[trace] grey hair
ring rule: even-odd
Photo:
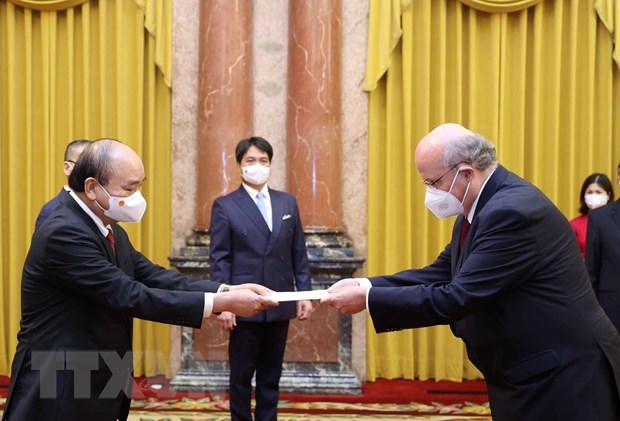
[[[482,135],[476,133],[472,135],[459,137],[447,143],[444,149],[444,160],[446,167],[450,168],[462,163],[467,163],[473,166],[478,170],[485,170],[491,167],[496,167],[498,163],[495,150],[495,146]]]

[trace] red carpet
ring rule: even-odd
[[[362,386],[362,395],[326,395],[281,393],[278,410],[290,413],[341,414],[446,414],[489,415],[488,398],[485,382],[481,380],[460,382],[440,381],[430,381],[390,380],[380,379],[374,382],[369,382]],[[206,411],[228,411],[227,393],[174,392],[169,390],[167,380],[162,377],[136,379],[133,407],[136,410],[174,411],[180,409],[188,409]]]
[[[379,379],[374,382],[368,382],[362,386],[362,395],[294,394],[282,393],[280,396],[281,400],[300,402],[314,402],[319,401],[353,403],[367,402],[380,403],[408,403],[413,401],[423,403],[429,403],[435,401],[468,401],[478,403],[483,403],[488,401],[487,389],[484,380],[476,380],[459,382],[443,381],[416,381],[397,379],[393,380]],[[223,393],[185,392],[170,391],[168,380],[161,376],[146,378],[137,378],[136,383],[140,390],[134,390],[134,399],[156,398],[173,399],[187,398],[198,399],[209,397],[220,396],[225,399],[227,395]]]
[[[488,398],[485,381],[480,380],[459,382],[441,381],[431,381],[390,380],[380,379],[374,382],[368,382],[362,386],[362,395],[341,395],[281,394],[279,409],[291,413],[312,413],[385,414],[455,414],[488,415]],[[168,411],[183,410],[214,411],[219,412],[228,410],[227,394],[221,393],[195,392],[178,392],[169,390],[169,381],[162,376],[146,378],[137,378],[134,388],[132,410]],[[0,397],[5,398],[8,390],[8,378],[0,376]]]

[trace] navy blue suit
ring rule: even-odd
[[[69,192],[63,188],[58,194],[58,195],[48,201],[41,209],[36,220],[35,225],[35,229],[39,228],[39,227],[51,214],[59,205],[69,194]]]
[[[368,301],[370,315],[378,332],[450,323],[455,335],[463,339],[470,359],[486,377],[493,418],[499,420],[619,420],[620,338],[615,328],[598,303],[592,289],[574,233],[566,219],[549,199],[532,185],[499,165],[484,187],[462,250],[459,245],[463,215],[456,219],[451,242],[432,264],[421,269],[404,271],[394,275],[372,278]]]
[[[261,284],[275,291],[310,290],[309,268],[304,236],[296,199],[289,193],[268,189],[271,201],[273,232],[270,231],[256,204],[242,185],[238,190],[217,199],[213,204],[210,229],[210,257],[211,279],[217,282],[234,285],[251,282]],[[231,333],[229,347],[230,369],[230,393],[231,413],[233,420],[251,420],[250,406],[252,374],[256,371],[256,420],[276,420],[279,382],[281,373],[289,320],[296,316],[296,302],[282,302],[278,307],[270,308],[249,318],[237,317],[237,325]]]
[[[594,290],[601,305],[618,330],[620,330],[620,202],[617,201],[589,212],[588,228],[586,238],[586,253],[585,258],[586,264]]]
[[[119,225],[113,224],[116,253],[93,221],[71,196],[67,196],[42,226],[35,231],[23,271],[21,300],[22,314],[17,349],[13,362],[9,390],[3,418],[13,421],[26,420],[111,421],[128,419],[133,366],[131,354],[133,317],[159,322],[200,328],[204,310],[204,292],[215,292],[220,285],[213,282],[196,280],[154,264],[133,248],[124,230]],[[119,390],[119,380],[124,388]]]

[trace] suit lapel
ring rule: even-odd
[[[267,248],[267,253],[275,243],[276,239],[278,236],[282,223],[283,210],[284,208],[281,196],[280,197],[279,193],[269,188],[270,199],[272,211],[272,229],[271,236],[269,240]]]
[[[452,235],[451,244],[450,242],[451,251],[450,255],[451,259],[451,271],[454,276],[460,266],[461,258],[460,259],[461,254],[459,248],[459,244],[460,232],[464,216],[460,215],[456,220],[453,228]]]
[[[271,232],[267,224],[261,214],[256,204],[244,188],[241,186],[235,192],[234,200],[240,208],[256,226],[265,237],[269,239],[271,235]]]
[[[93,220],[84,211],[73,198],[70,194],[67,194],[67,197],[63,200],[63,204],[73,211],[78,217],[82,219],[93,232],[97,238],[100,246],[102,250],[105,250],[109,261],[117,267],[117,259],[111,247],[110,243],[107,238],[103,236],[103,235]]]
[[[465,219],[464,215],[459,216],[454,226],[451,244],[452,251],[451,256],[452,272],[453,274],[460,269],[467,254],[468,256],[471,243],[471,239],[473,238],[477,224],[476,217],[489,200],[497,191],[501,185],[509,175],[509,171],[499,164],[484,187],[477,204],[472,223],[462,248],[460,246],[460,235],[463,222]]]
[[[507,169],[500,165],[498,166],[484,187],[477,204],[474,216],[472,220],[472,224],[476,217],[482,209],[499,188],[502,183],[503,183],[510,173]]]

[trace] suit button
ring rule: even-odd
[[[284,259],[284,257],[282,256],[280,256],[280,260],[283,261]]]
[[[267,261],[267,257],[263,257],[263,261]]]

